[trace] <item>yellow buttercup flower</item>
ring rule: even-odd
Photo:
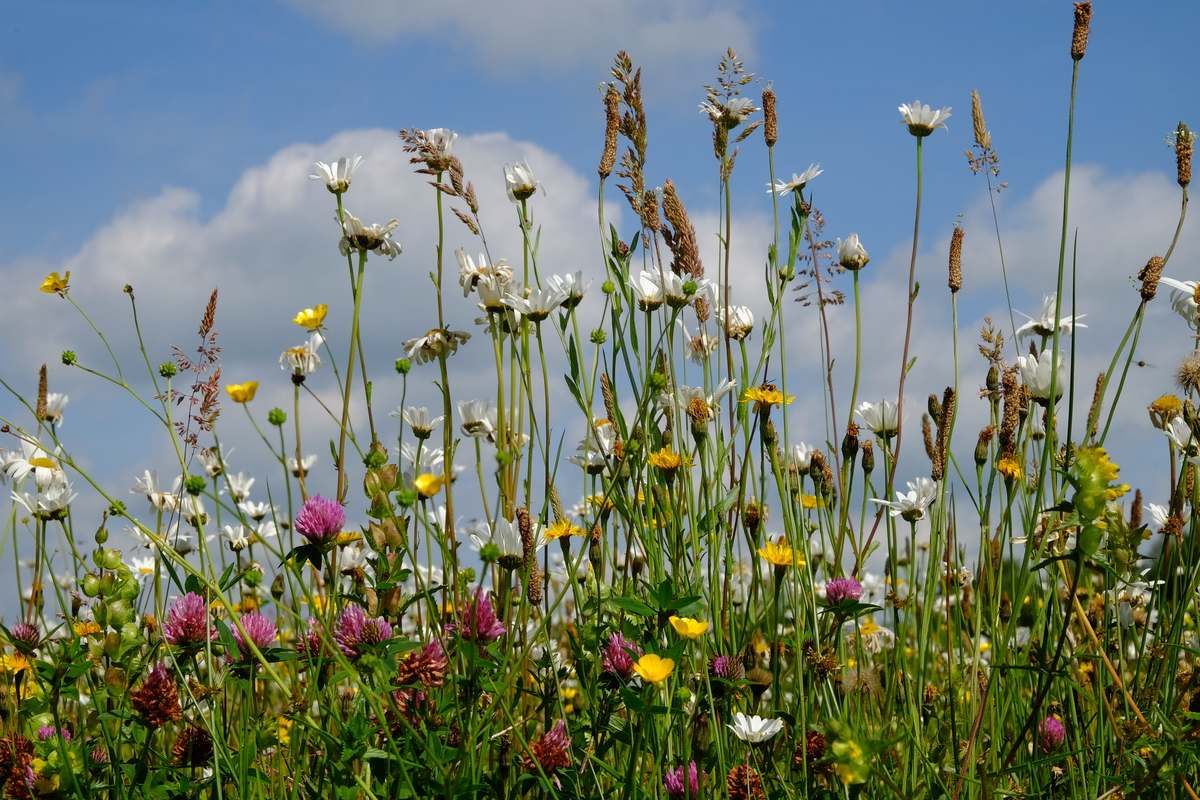
[[[312,331],[323,329],[323,322],[328,311],[328,305],[322,304],[312,308],[307,308],[298,313],[293,322],[303,327]]]
[[[670,616],[669,621],[672,626],[679,635],[685,638],[694,639],[705,633],[710,628],[710,623],[700,621],[690,618],[682,618],[675,616]]]
[[[101,632],[100,626],[94,621],[89,620],[84,622],[77,623],[73,626],[74,634],[81,637],[87,635]]]
[[[643,680],[648,683],[659,683],[663,681],[673,672],[675,665],[673,659],[663,658],[654,654],[648,654],[642,656],[634,665],[634,669]]]
[[[647,460],[649,465],[669,472],[673,472],[682,466],[686,466],[690,465],[690,458],[684,455],[673,452],[670,447],[665,447],[660,450],[649,455]]]
[[[544,533],[545,539],[550,540],[577,535],[581,536],[585,533],[583,529],[578,526],[572,524],[566,519],[562,519],[547,528]]]
[[[56,293],[65,298],[67,292],[70,275],[70,271],[67,271],[60,279],[59,272],[51,272],[44,281],[39,290],[46,293]]]
[[[791,403],[795,398],[791,395],[787,395],[780,391],[770,384],[766,384],[762,386],[749,389],[744,394],[742,402],[754,403],[753,411],[759,413],[769,410],[772,406],[777,407]]]
[[[799,553],[785,543],[782,538],[777,542],[768,542],[765,547],[757,550],[758,554],[768,562],[778,567],[805,566],[803,554]]]
[[[802,494],[800,498],[802,507],[806,509],[815,509],[824,505],[823,501],[813,495],[807,494]]]
[[[414,480],[414,487],[423,498],[433,497],[438,493],[445,482],[445,476],[437,476],[427,473],[421,475]]]
[[[995,464],[997,471],[1007,479],[1012,480],[1021,480],[1023,473],[1020,462],[1012,458],[1004,458]]]
[[[255,381],[251,381],[243,384],[227,384],[225,388],[227,393],[235,403],[248,403],[254,399],[259,384]]]

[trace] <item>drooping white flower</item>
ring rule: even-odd
[[[69,399],[68,395],[57,393],[49,393],[46,398],[46,407],[43,415],[43,419],[48,422],[61,426],[62,422],[63,412]]]
[[[1017,337],[1038,335],[1044,337],[1053,336],[1056,326],[1063,337],[1072,335],[1075,327],[1086,328],[1087,326],[1076,322],[1087,314],[1071,316],[1059,319],[1058,326],[1055,325],[1055,313],[1057,301],[1057,292],[1044,297],[1041,309],[1037,317],[1031,317],[1017,311],[1029,321],[1016,329]]]
[[[692,280],[690,276],[676,274],[670,270],[660,275],[652,273],[644,273],[652,276],[652,280],[660,286],[664,301],[670,308],[679,309],[684,307],[695,299],[701,288],[701,283],[707,284],[707,281],[696,282]],[[694,288],[690,292],[685,287],[690,283],[694,284]]]
[[[276,524],[273,520],[264,520],[255,527],[255,534],[259,541],[271,538],[275,538],[278,534],[278,528]]]
[[[236,474],[227,474],[228,487],[230,494],[236,503],[240,503],[247,498],[256,479],[245,472],[240,472]]]
[[[905,104],[898,106],[903,118],[900,123],[907,125],[911,134],[919,137],[928,136],[937,128],[947,129],[944,121],[950,117],[952,108],[948,107],[934,111],[927,105],[922,105],[919,100],[910,105]]]
[[[468,332],[435,329],[430,331],[424,336],[402,342],[407,357],[417,364],[425,363],[456,353],[459,346],[472,338]]]
[[[248,516],[257,522],[263,520],[266,516],[271,515],[274,511],[273,506],[265,502],[256,502],[244,500],[238,503],[240,509]]]
[[[861,244],[857,233],[851,233],[845,241],[837,238],[837,247],[840,266],[851,271],[857,271],[863,268],[870,260],[867,252]]]
[[[495,544],[499,550],[500,558],[523,560],[524,552],[519,525],[516,520],[509,521],[501,517],[496,519],[492,526],[481,525],[478,533],[471,533],[472,547],[478,552],[489,543]],[[544,530],[538,521],[531,518],[530,523],[533,530],[534,553],[543,548],[547,542],[544,536]]]
[[[403,420],[418,438],[423,439],[429,438],[435,428],[445,419],[444,415],[431,418],[430,412],[427,407],[417,407],[409,406],[389,413],[389,415]]]
[[[885,400],[877,404],[868,402],[862,402],[855,411],[867,428],[877,435],[885,437],[893,435],[899,430],[898,403]]]
[[[402,252],[401,244],[392,239],[392,232],[398,225],[398,220],[394,218],[381,227],[380,225],[365,226],[359,219],[351,215],[348,210],[343,210],[345,220],[343,224],[344,235],[339,244],[339,251],[344,257],[353,252],[373,252],[379,255],[387,255],[391,261]]]
[[[1152,529],[1159,532],[1165,528],[1170,528],[1169,522],[1171,515],[1169,506],[1164,506],[1152,503],[1146,504],[1152,521]],[[1181,526],[1185,526],[1189,523],[1191,515],[1191,509],[1190,505],[1184,504],[1179,514],[1179,522]]]
[[[569,309],[575,308],[582,300],[586,292],[592,283],[591,279],[584,279],[582,271],[577,271],[573,274],[569,273],[564,276],[553,275],[547,280],[550,286],[560,291],[565,296],[562,304],[564,308]]]
[[[293,476],[298,478],[307,473],[311,468],[319,459],[318,454],[312,454],[304,456],[298,463],[294,456],[288,458],[288,469],[292,472]]]
[[[721,123],[731,127],[741,123],[752,113],[758,109],[754,107],[750,98],[742,96],[736,96],[723,99],[712,96],[712,102],[706,102],[699,105],[700,112],[706,115],[715,123]]]
[[[1184,318],[1193,329],[1200,329],[1200,303],[1196,300],[1200,290],[1200,282],[1194,281],[1181,281],[1166,277],[1161,277],[1159,283],[1172,287],[1172,307],[1180,316]]]
[[[813,164],[801,174],[793,174],[791,181],[777,180],[774,185],[768,184],[768,193],[774,193],[781,197],[793,192],[802,190],[808,182],[823,172],[819,164]]]
[[[1174,417],[1164,426],[1163,431],[1173,446],[1182,454],[1188,457],[1195,456],[1197,452],[1197,443],[1189,425],[1182,417]]]
[[[223,445],[216,451],[209,449],[200,449],[197,453],[197,459],[200,463],[206,474],[210,478],[214,478],[222,474],[227,463],[228,454],[224,450]],[[229,452],[233,452],[232,448]]]
[[[561,290],[549,286],[543,289],[532,289],[523,297],[510,294],[504,298],[504,304],[533,321],[537,322],[545,320],[553,310],[559,307],[566,296]]]
[[[324,340],[319,333],[313,332],[309,340],[304,344],[284,351],[280,358],[281,369],[288,370],[293,370],[302,375],[309,375],[324,363],[319,354],[319,348]]]
[[[71,483],[64,481],[52,483],[40,491],[36,495],[24,492],[12,492],[12,498],[23,506],[30,515],[45,518],[55,516],[60,512],[65,512],[66,508],[79,494],[71,492]]]
[[[783,720],[763,718],[756,715],[746,715],[741,712],[736,712],[733,716],[733,723],[727,725],[740,740],[752,743],[764,742],[774,737],[784,728]]]
[[[241,525],[227,525],[223,525],[222,533],[228,544],[229,548],[235,552],[239,552],[249,544],[249,541],[246,529]]]
[[[459,281],[464,290],[464,297],[468,296],[481,280],[488,278],[494,279],[494,286],[499,290],[503,290],[504,285],[510,282],[513,277],[513,272],[504,258],[494,264],[488,263],[485,255],[481,252],[477,262],[461,248],[454,252],[460,266],[460,272]]]
[[[425,131],[426,136],[435,153],[440,160],[448,160],[452,155],[454,145],[457,139],[457,133],[450,129],[446,128],[435,128]]]
[[[896,501],[889,501],[872,498],[872,502],[891,508],[891,517],[899,516],[908,521],[913,522],[924,518],[928,506],[936,499],[937,485],[931,478],[920,477],[914,482],[907,482],[910,492],[906,493],[896,491]]]
[[[642,271],[636,276],[631,276],[628,284],[635,294],[640,310],[650,312],[662,306],[664,300],[662,287],[656,276],[652,272]]]
[[[732,339],[740,341],[748,337],[753,331],[755,322],[752,310],[747,306],[738,305],[729,307],[728,319],[723,323],[726,334]],[[718,316],[724,317],[724,307],[718,307]]]
[[[1018,356],[1018,361],[1021,380],[1028,388],[1033,398],[1049,399],[1052,378],[1055,372],[1051,366],[1054,361],[1052,350],[1046,349],[1039,355]],[[1063,395],[1065,381],[1060,377],[1056,382],[1055,389],[1056,399]],[[1062,376],[1065,356],[1060,350],[1057,361],[1058,375]]]
[[[182,476],[177,476],[170,491],[163,491],[160,486],[157,471],[146,470],[143,477],[135,479],[135,485],[129,492],[145,494],[153,508],[166,514],[172,514],[178,509]]]
[[[540,182],[534,178],[532,171],[526,162],[518,162],[511,166],[506,164],[504,168],[505,175],[506,191],[511,202],[518,203],[531,197],[539,188],[543,188]]]
[[[158,561],[154,556],[142,557],[135,556],[131,558],[132,572],[139,582],[143,582],[155,574]]]
[[[595,419],[589,428],[587,434],[577,447],[575,455],[568,457],[568,461],[579,466],[590,474],[599,474],[607,470],[608,460],[613,454],[618,433],[616,425],[608,419]]]
[[[496,410],[490,397],[471,401],[458,401],[458,408],[461,424],[461,429],[464,435],[475,438],[481,438],[490,437],[494,431],[497,423]]]
[[[61,448],[57,445],[53,450],[49,450],[38,441],[21,438],[21,451],[12,450],[7,452],[3,464],[3,473],[15,483],[19,483],[32,473],[39,490],[43,490],[54,484],[60,484],[66,482],[66,476],[60,464],[55,459],[61,457]]]
[[[323,180],[330,192],[337,194],[344,193],[350,185],[356,171],[365,158],[357,155],[350,159],[343,157],[329,165],[322,162],[314,162],[318,173],[308,176],[313,180]]]
[[[876,654],[892,644],[895,640],[895,633],[889,629],[879,625],[868,619],[864,621],[860,619],[848,621],[842,625],[848,648],[856,648],[855,637],[859,640],[864,651],[871,654]]]
[[[789,453],[789,466],[794,468],[799,471],[804,472],[810,468],[812,455],[817,448],[802,442],[791,446]]]

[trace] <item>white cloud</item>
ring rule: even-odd
[[[363,41],[390,42],[402,37],[433,36],[461,55],[477,58],[492,70],[506,71],[533,66],[558,68],[605,62],[619,49],[628,50],[638,63],[667,64],[700,56],[710,60],[721,55],[727,46],[748,50],[753,41],[749,24],[737,13],[739,3],[719,3],[705,0],[514,0],[502,4],[485,0],[450,0],[434,3],[397,3],[392,0],[285,0],[289,5]]]

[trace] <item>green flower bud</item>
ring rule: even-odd
[[[252,589],[260,585],[264,576],[261,569],[251,568],[243,575],[243,580],[248,587]]]
[[[411,369],[411,362],[407,359],[402,358],[395,361],[395,368],[398,373],[405,376]]]
[[[109,623],[115,627],[119,627],[132,621],[136,613],[134,606],[127,600],[119,599],[109,603]]]
[[[690,295],[695,293],[698,288],[698,284],[694,281],[688,281],[683,284],[682,289],[685,295]]]
[[[96,532],[94,538],[95,542],[99,545],[104,545],[108,539],[108,532],[105,527],[101,527]]]
[[[287,421],[287,414],[279,408],[268,411],[268,422],[274,426],[281,426]]]
[[[613,294],[616,289],[614,282],[610,281],[605,281],[602,285],[601,289],[604,294],[609,295]]]
[[[81,586],[84,595],[90,598],[96,597],[100,591],[100,580],[95,574],[88,574],[83,578]]]
[[[105,572],[99,582],[99,589],[101,594],[108,596],[112,594],[116,586],[116,577],[114,573],[110,572]]]
[[[159,366],[159,375],[165,378],[170,378],[176,375],[178,372],[176,365],[170,362],[165,362]]]
[[[418,498],[417,491],[406,489],[397,493],[396,498],[397,504],[404,508],[408,508],[415,504]]]
[[[602,329],[596,329],[591,332],[590,339],[591,343],[598,345],[604,344],[607,339],[607,333]]]
[[[62,353],[62,362],[64,365],[71,366],[76,364],[77,357],[74,351],[67,350]]]
[[[282,598],[285,592],[285,582],[284,575],[282,573],[277,574],[271,585],[270,593],[275,600],[278,601]]]
[[[190,476],[185,483],[185,489],[190,495],[197,496],[203,492],[206,487],[206,482],[204,478],[197,476]]]
[[[384,466],[387,462],[387,452],[378,442],[374,442],[364,458],[364,464],[369,469],[377,469]]]
[[[122,501],[116,500],[109,506],[108,511],[109,516],[114,517],[121,517],[126,516],[126,506]]]
[[[655,393],[661,392],[667,386],[667,376],[660,372],[650,373],[647,383],[649,390]]]
[[[490,564],[497,561],[500,557],[500,551],[497,545],[492,542],[488,542],[480,549],[479,553],[481,560],[484,564]]]

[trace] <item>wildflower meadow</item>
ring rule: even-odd
[[[1200,779],[1200,552],[1194,519],[1200,451],[1200,291],[1195,266],[1171,259],[1185,225],[1195,135],[1182,121],[1170,135],[1180,203],[1168,237],[1111,290],[1125,306],[1119,320],[1076,312],[1076,285],[1088,279],[1069,214],[1074,126],[1046,147],[1065,152],[1061,237],[1044,257],[1043,306],[1023,319],[959,316],[959,300],[973,291],[964,238],[993,242],[1004,265],[1005,230],[953,225],[937,272],[918,266],[923,202],[940,190],[924,169],[950,122],[972,128],[974,144],[959,163],[993,204],[1006,185],[979,92],[946,106],[899,103],[895,126],[870,133],[910,141],[911,202],[892,213],[914,224],[904,293],[866,296],[859,281],[872,270],[872,234],[822,216],[818,188],[839,178],[816,164],[777,164],[778,107],[794,101],[730,51],[694,84],[712,158],[672,180],[652,171],[653,115],[635,58],[617,52],[600,95],[606,126],[593,132],[598,178],[593,253],[575,263],[543,254],[540,216],[556,196],[526,161],[503,165],[508,207],[485,214],[476,176],[501,165],[470,163],[449,128],[401,128],[394,140],[436,222],[436,249],[406,250],[409,222],[355,200],[374,162],[347,151],[313,164],[308,188],[327,202],[322,215],[294,220],[325,235],[330,274],[346,277],[341,294],[299,310],[260,298],[255,326],[289,332],[295,343],[252,377],[223,371],[222,285],[175,306],[196,319],[191,341],[166,341],[142,321],[137,282],[92,296],[95,275],[59,271],[9,292],[36,295],[42,319],[83,318],[92,338],[42,360],[88,377],[174,453],[156,468],[128,475],[75,448],[72,404],[50,375],[0,375],[17,412],[1,420],[0,479],[6,486],[0,672],[0,789],[7,798],[215,799],[552,798],[1195,798]],[[1087,80],[1091,2],[1062,17],[1063,114],[1074,121],[1077,84]],[[734,184],[754,185],[770,205],[769,235],[735,251]],[[383,270],[407,270],[420,315],[369,312]],[[1149,307],[1171,306],[1178,365],[1147,355],[1142,326]],[[677,187],[700,176],[719,187],[714,229],[693,222]],[[867,369],[866,319],[888,319],[897,360]],[[1083,329],[1118,330],[1102,373],[1083,373]],[[913,332],[932,307],[949,321],[933,354]],[[1132,469],[1120,448],[1135,435],[1161,455]],[[1126,417],[1132,384],[1149,382],[1159,399]],[[95,321],[98,303],[122,303],[123,333]],[[518,231],[518,250],[497,251],[496,218]],[[395,333],[391,353],[363,345],[371,327]],[[940,385],[925,384],[917,359],[943,359]],[[790,415],[797,397],[821,414]],[[820,368],[798,379],[802,358]]]

